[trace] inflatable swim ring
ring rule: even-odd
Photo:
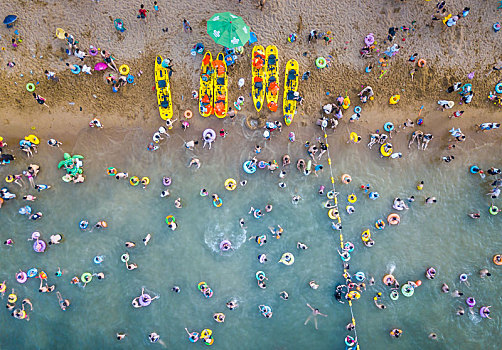
[[[419,59],[417,63],[418,67],[422,68],[426,66],[426,60],[424,59]]]
[[[395,283],[395,277],[393,275],[389,274],[388,274],[383,277],[382,281],[385,285],[389,286]]]
[[[389,157],[393,152],[393,149],[391,144],[386,143],[382,145],[381,144],[380,150],[381,154],[385,157]],[[387,150],[386,147],[389,147]]]
[[[26,89],[28,92],[32,92],[35,91],[35,85],[32,83],[27,83],[26,85]]]
[[[132,176],[130,179],[130,184],[133,186],[139,186],[137,185],[141,182],[140,181],[139,177],[135,176]]]
[[[170,216],[166,216],[165,221],[168,225],[170,225],[174,223],[175,223],[175,217],[172,215],[168,215]]]
[[[223,203],[221,198],[218,197],[217,199],[213,199],[213,205],[218,208],[222,206]]]
[[[400,100],[400,95],[394,95],[389,99],[389,103],[392,105],[393,105],[397,104]]]
[[[117,172],[116,168],[112,167],[109,167],[107,170],[107,174],[110,176],[114,176],[118,173]]]
[[[385,222],[382,220],[380,219],[375,222],[375,227],[379,230],[381,230],[385,228]]]
[[[5,179],[6,182],[8,183],[12,183],[14,180],[14,176],[12,175],[7,175]]]
[[[391,225],[396,225],[400,223],[400,217],[399,215],[395,213],[391,213],[387,218],[388,223]]]
[[[358,272],[356,272],[354,276],[357,281],[362,282],[366,279],[364,272],[360,271]]]
[[[252,165],[252,161],[249,160],[243,163],[243,169],[246,173],[251,174],[255,173],[257,169],[256,165]]]
[[[122,262],[127,263],[129,261],[129,257],[130,258],[128,253],[123,253],[125,254],[122,254],[120,259],[121,259]]]
[[[17,273],[16,274],[16,281],[21,284],[24,284],[27,280],[28,278],[26,272],[22,271],[21,271]]]
[[[359,106],[355,106],[357,107],[354,107],[354,112],[356,113],[360,113],[362,110],[363,109]]]
[[[121,75],[128,75],[130,70],[129,66],[125,64],[124,64],[119,67],[119,71]]]
[[[319,57],[317,58],[315,63],[316,63],[317,68],[322,69],[326,67],[327,66],[327,62],[325,58],[323,57]]]
[[[390,132],[394,130],[394,126],[393,123],[389,122],[386,122],[384,125],[384,130],[388,132]]]
[[[280,261],[279,259],[279,263],[283,263],[283,264],[288,266],[293,264],[295,260],[294,257],[295,256],[291,253],[287,252],[282,255]]]
[[[93,260],[94,263],[96,264],[100,264],[102,263],[104,259],[103,256],[95,256]]]
[[[231,249],[232,248],[231,243],[229,240],[223,240],[222,242],[221,240],[219,247],[221,251],[227,251]]]
[[[152,300],[151,296],[148,294],[142,294],[139,298],[139,304],[143,307],[149,306],[151,304]]]
[[[33,250],[38,253],[43,253],[45,250],[47,246],[46,242],[44,240],[38,239],[38,240],[34,242],[33,246]]]
[[[327,192],[327,198],[330,199],[334,199],[335,197],[335,191],[333,190],[331,190]]]
[[[170,186],[172,182],[171,178],[169,177],[165,177],[164,175],[162,182],[164,186]]]
[[[267,167],[267,165],[270,165],[267,162],[263,161],[259,161],[258,164],[258,168],[263,169]]]
[[[132,84],[133,84],[135,79],[133,75],[132,74],[128,74],[126,79],[127,81],[127,83]]]
[[[74,74],[78,75],[81,71],[81,70],[80,66],[76,65],[73,65],[74,68],[71,69],[71,72]]]
[[[341,178],[342,183],[347,184],[348,184],[352,181],[351,176],[347,174],[343,174]]]
[[[352,290],[354,291],[350,291],[347,295],[347,298],[351,300],[354,299],[359,299],[360,297],[360,293],[356,291]]]
[[[201,333],[201,337],[204,338],[206,338],[212,335],[212,330],[210,329],[204,329]]]
[[[361,238],[363,242],[367,242],[368,241],[371,239],[371,234],[369,229],[364,231],[363,231],[361,235]]]
[[[82,274],[80,279],[82,279],[80,280],[86,284],[92,281],[92,274],[88,272],[86,272]]]
[[[337,208],[331,208],[328,212],[328,216],[331,220],[335,220],[339,218],[339,213]]]
[[[350,252],[352,252],[353,251],[355,247],[353,243],[349,242],[346,242],[344,245],[343,251],[344,250]]]
[[[351,132],[350,135],[350,140],[355,143],[358,143],[360,141],[359,138],[358,134],[354,132]]]
[[[8,299],[8,303],[13,304],[17,301],[17,295],[13,293],[11,294],[9,294]]]
[[[502,83],[498,83],[495,87],[495,90],[498,94],[502,94]]]
[[[225,188],[229,191],[234,191],[237,185],[237,184],[236,180],[232,178],[228,178],[225,182],[224,184]]]
[[[355,210],[354,206],[350,205],[348,205],[347,207],[346,205],[346,210],[349,215],[354,213],[355,211]]]
[[[411,297],[414,293],[414,287],[412,285],[408,284],[404,284],[401,289],[402,294],[407,297]]]
[[[494,205],[491,205],[489,208],[489,213],[492,215],[497,215],[499,211],[498,207]]]
[[[399,292],[396,290],[392,290],[390,294],[390,299],[394,301],[398,300],[399,296]]]
[[[184,116],[187,119],[191,119],[193,115],[192,111],[188,109],[186,111],[185,109]]]
[[[31,134],[27,136],[26,135],[25,140],[26,140],[36,145],[38,145],[40,142],[39,138],[35,135]]]
[[[83,220],[79,222],[79,228],[83,230],[87,229],[89,224],[88,221],[84,220]]]
[[[470,167],[470,172],[473,174],[479,173],[480,169],[481,170],[477,165],[474,165]]]
[[[498,266],[502,266],[502,254],[496,254],[498,255],[494,255],[492,260],[494,264]]]
[[[470,307],[474,307],[476,304],[476,300],[472,297],[470,297],[466,299],[466,304]]]
[[[350,105],[351,102],[349,97],[347,96],[346,96],[343,101],[342,108],[346,110]]]
[[[147,177],[143,177],[141,180],[141,184],[144,186],[146,186],[150,183],[150,179]]]
[[[27,273],[28,278],[33,278],[38,274],[38,270],[36,268],[32,268],[28,270]]]
[[[357,200],[357,196],[353,193],[349,195],[348,198],[348,202],[352,204],[356,202]]]

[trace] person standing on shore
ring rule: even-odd
[[[148,11],[144,8],[144,4],[141,4],[140,7],[139,11],[138,9],[139,15],[136,17],[140,19],[145,19],[145,23],[147,23],[147,13]]]
[[[45,103],[46,99],[39,95],[35,93],[33,93],[33,96],[38,103],[49,108],[49,106]]]
[[[186,34],[188,31],[192,32],[192,27],[191,29],[190,22],[188,20],[184,19],[183,20],[183,28]]]

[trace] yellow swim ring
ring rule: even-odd
[[[8,183],[12,183],[14,180],[14,176],[12,175],[7,175],[5,179],[6,182]]]
[[[150,179],[147,177],[143,177],[141,180],[141,184],[145,186],[149,184],[150,183]]]
[[[385,146],[386,148],[387,143],[386,143],[382,145],[381,144],[380,150],[381,154],[385,157],[389,157],[393,152],[393,148],[391,146],[386,152]]]
[[[121,75],[128,75],[130,70],[129,66],[125,64],[124,64],[119,67],[119,71]]]
[[[65,30],[64,30],[61,28],[57,28],[55,33],[57,38],[63,40],[65,39]]]
[[[31,134],[27,136],[26,135],[25,140],[26,140],[36,145],[37,145],[41,142],[40,141],[37,136],[36,136],[32,134]]]
[[[236,180],[232,178],[229,178],[225,181],[224,185],[227,190],[231,191],[235,190],[237,184]]]
[[[346,110],[350,105],[351,102],[349,97],[347,96],[346,96],[343,101],[342,107]]]
[[[17,300],[17,295],[12,293],[12,295],[11,293],[8,297],[8,302],[12,304],[14,304]]]
[[[328,217],[333,220],[335,220],[339,218],[339,213],[337,208],[333,208],[328,211]]]
[[[356,291],[351,291],[346,295],[351,299],[359,299],[360,297],[360,293]]]
[[[363,242],[368,242],[371,238],[371,234],[369,229],[366,230],[362,233],[361,238]]]
[[[392,105],[393,105],[397,104],[400,100],[400,95],[394,95],[389,99],[389,103]]]
[[[334,199],[335,197],[335,191],[331,190],[327,192],[327,198],[330,199]]]
[[[354,203],[357,201],[357,196],[353,193],[349,195],[348,198],[349,203],[353,204]]]
[[[204,329],[201,333],[201,337],[204,338],[205,338],[212,335],[212,330],[210,329]]]
[[[351,132],[350,135],[350,140],[355,143],[356,143],[360,142],[360,138],[357,133],[353,132]]]

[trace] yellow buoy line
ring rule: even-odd
[[[332,190],[334,194],[334,198],[333,198],[335,205],[335,212],[339,213],[338,207],[337,196],[339,193],[336,192],[335,186],[335,182],[333,174],[332,163],[330,156],[329,145],[328,143],[326,131],[323,129],[326,147],[327,147],[327,155],[328,163],[330,171],[330,178]],[[350,310],[352,323],[354,326],[354,332],[356,344],[356,349],[358,350],[360,349],[357,335],[356,323],[353,311],[352,304],[352,300],[348,298],[348,303]],[[342,231],[341,226],[339,230],[340,245],[341,249],[344,250],[344,243]],[[349,275],[347,270],[344,265],[343,273],[344,279]],[[341,219],[339,214],[337,214],[336,217],[338,224],[341,224]]]

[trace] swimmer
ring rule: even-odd
[[[173,286],[171,289],[172,291],[176,293],[180,293],[181,290],[179,286]]]
[[[266,208],[265,206],[265,211],[268,213],[272,211],[273,207],[271,204],[267,204]]]
[[[213,313],[213,318],[216,322],[221,323],[223,323],[225,320],[225,315],[222,313],[215,313],[214,315]]]
[[[27,303],[30,307],[30,311],[33,311],[33,306],[30,300],[31,299],[26,298],[24,300],[23,298],[22,305],[22,310],[24,311],[25,306]]]
[[[128,178],[128,173],[122,172],[120,172],[116,174],[115,177],[117,180],[122,179]]]
[[[266,289],[266,285],[264,281],[258,281],[258,286],[262,289]]]
[[[351,331],[355,329],[355,325],[351,322],[352,323],[348,323],[346,326],[346,330],[348,331]]]
[[[287,186],[287,184],[283,182],[281,182],[277,185],[281,188],[286,188]]]
[[[241,228],[245,229],[247,227],[243,226],[245,225],[245,222],[243,218],[240,218],[239,220],[239,224]]]
[[[125,243],[126,248],[132,248],[136,246],[137,245],[133,242],[128,241],[126,242]]]
[[[50,240],[48,244],[50,245],[55,244],[53,245],[60,244],[63,238],[61,234],[50,235]]]
[[[149,334],[148,338],[151,343],[155,343],[159,341],[160,340],[160,336],[157,333],[153,332]]]
[[[4,245],[12,247],[14,245],[14,241],[10,238],[8,238],[4,243]]]
[[[403,331],[399,329],[394,329],[390,331],[390,336],[395,338],[399,338],[402,335]]]
[[[58,291],[57,290],[56,295],[57,295],[60,308],[64,311],[66,311],[67,307],[71,306],[70,305],[70,301],[67,299],[63,299],[60,292]]]
[[[306,244],[299,242],[297,242],[297,249],[301,249],[304,250],[308,249],[308,246]]]
[[[126,262],[126,266],[129,271],[130,271],[134,270],[138,268],[138,265],[134,263],[128,264]]]
[[[460,316],[464,315],[465,311],[462,307],[459,307],[456,312],[456,315]]]
[[[282,159],[283,161],[283,167],[288,166],[286,165],[290,165],[291,162],[290,157],[287,153],[286,155],[284,155]]]
[[[268,261],[267,258],[266,254],[260,254],[259,256],[258,254],[258,258],[259,262],[263,264],[264,263]]]
[[[147,234],[147,235],[143,240],[144,245],[147,246],[151,238],[151,234]]]
[[[375,280],[373,276],[369,278],[369,285],[371,286],[375,285]]]
[[[334,295],[336,300],[341,303],[345,303],[344,302],[342,299],[342,289],[347,286],[343,285],[338,285],[336,288]]]
[[[289,294],[285,291],[281,291],[279,295],[281,299],[286,300],[290,299],[289,298]]]
[[[177,198],[174,203],[174,206],[179,209],[182,208],[181,199],[182,198]]]
[[[33,187],[39,192],[41,192],[43,190],[50,189],[51,187],[50,185],[42,184],[38,184]]]
[[[102,272],[98,272],[100,273],[93,273],[92,276],[96,276],[98,280],[101,280],[105,278],[105,274]]]
[[[479,272],[479,274],[481,278],[490,277],[491,275],[491,273],[487,270],[489,269],[481,269]]]
[[[102,228],[107,226],[107,224],[104,224],[104,221],[99,221],[93,226],[93,230],[95,228]]]
[[[40,281],[39,292],[44,293],[46,293],[54,291],[55,287],[55,285],[50,286],[49,287],[47,282],[46,281],[46,286],[43,286],[43,284],[44,280],[40,279]]]
[[[164,138],[162,138],[159,132],[155,132],[152,137],[152,141],[156,143],[158,143],[162,140],[164,140]]]
[[[430,204],[437,203],[436,197],[429,197],[427,198],[426,198],[425,202],[426,204]]]
[[[309,285],[312,289],[317,290],[319,288],[319,284],[318,284],[313,280],[312,279],[309,283]]]
[[[197,169],[199,169],[201,165],[200,160],[197,158],[192,158],[188,166],[188,167],[192,167],[190,166],[195,165]]]
[[[233,310],[238,307],[238,305],[237,301],[233,300],[232,300],[228,302],[227,301],[226,306],[231,310]]]
[[[445,283],[444,282],[441,288],[442,292],[445,293],[449,293],[449,286]]]
[[[297,169],[301,172],[303,173],[305,169],[306,165],[305,160],[303,159],[299,159],[297,162]]]
[[[29,216],[29,219],[34,220],[34,221],[39,219],[42,218],[43,214],[40,212],[36,212],[38,213],[32,214]]]
[[[28,195],[23,196],[23,200],[30,201],[34,201],[38,198],[32,195],[28,194]]]
[[[474,213],[469,213],[468,216],[474,219],[479,219],[481,216],[479,212],[472,212]]]
[[[297,195],[296,195],[292,197],[292,204],[298,204],[301,199],[302,199],[301,196]]]
[[[116,333],[116,339],[119,340],[119,341],[124,339],[127,335],[126,333]]]
[[[266,235],[259,235],[255,236],[251,236],[248,240],[254,239],[259,245],[260,246],[262,246],[267,243],[267,239]]]
[[[170,196],[170,191],[168,190],[163,190],[160,195],[161,199],[162,198]]]
[[[242,180],[241,182],[240,180],[240,184],[242,187],[246,186],[247,182],[247,180]]]
[[[380,304],[379,305],[378,300],[381,298],[382,294],[381,292],[378,292],[373,299],[374,301],[375,306],[378,306],[376,307],[382,310],[386,309],[386,306],[384,304]]]
[[[279,178],[283,179],[283,177],[284,179],[286,175],[286,171],[282,170],[281,171],[279,174]]]
[[[308,317],[304,323],[304,325],[308,325],[307,324],[311,319],[313,316],[314,320],[315,327],[316,331],[318,329],[317,324],[317,315],[320,315],[324,317],[326,317],[328,316],[324,314],[319,311],[319,309],[314,309],[311,305],[307,303],[306,305],[312,310],[312,314]]]
[[[457,290],[456,290],[452,292],[452,297],[459,297],[463,296],[464,293]]]

